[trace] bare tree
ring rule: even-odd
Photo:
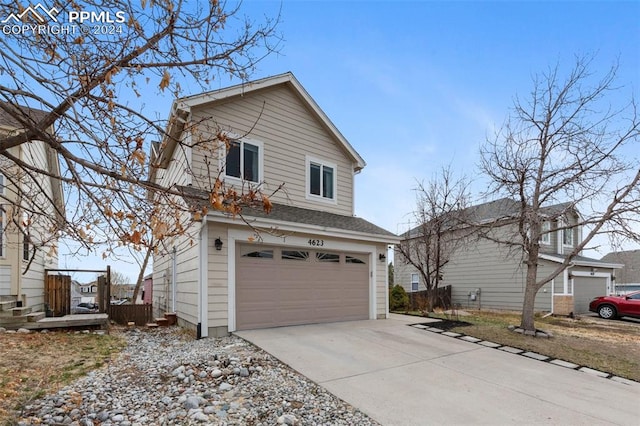
[[[562,76],[559,64],[533,79],[533,88],[526,102],[515,98],[513,113],[494,139],[488,141],[481,151],[481,168],[490,180],[494,192],[515,199],[519,206],[516,216],[501,219],[501,224],[510,221],[516,230],[514,234],[504,236],[496,241],[521,252],[526,269],[526,282],[521,323],[522,329],[534,331],[534,304],[536,295],[540,288],[557,276],[592,242],[593,238],[602,234],[640,241],[640,171],[638,155],[640,151],[639,136],[640,124],[636,105],[633,100],[618,109],[607,103],[607,95],[618,89],[615,84],[617,64],[607,71],[600,79],[589,70],[594,59],[590,57],[579,57],[566,77]],[[558,230],[584,227],[584,237],[567,253],[563,253],[563,261],[551,273],[540,276],[538,267],[541,237],[552,230],[543,228],[543,222],[558,219]],[[580,212],[573,222],[565,221],[577,208]],[[549,215],[551,206],[561,206]]]
[[[112,298],[121,299],[126,298],[127,292],[127,288],[131,283],[129,277],[125,275],[121,272],[112,270],[110,274],[111,281],[110,286],[110,293]]]
[[[469,228],[463,218],[469,197],[468,190],[468,182],[466,178],[456,178],[449,166],[444,168],[426,184],[420,183],[417,188],[417,208],[414,214],[417,225],[405,234],[405,239],[398,245],[398,249],[402,256],[402,261],[413,266],[418,272],[427,292],[427,311],[432,312],[437,300],[437,291],[440,283],[443,278],[443,269],[450,260],[451,256],[463,243],[469,232]]]
[[[58,214],[64,218],[61,224],[46,205],[60,206],[52,199],[30,205],[30,218],[56,237],[61,236],[80,242],[80,249],[90,250],[99,245],[106,257],[123,244],[142,250],[144,246],[161,243],[164,237],[182,233],[196,214],[166,213],[186,207],[176,200],[182,195],[176,188],[159,186],[148,178],[148,170],[154,160],[148,153],[153,140],[172,141],[171,124],[156,114],[157,103],[164,100],[168,111],[172,100],[186,92],[211,90],[214,82],[226,76],[245,82],[261,59],[278,48],[279,38],[275,31],[279,17],[267,18],[258,24],[242,14],[240,6],[214,0],[208,2],[108,0],[104,1],[54,2],[47,9],[41,1],[36,9],[23,7],[18,2],[2,5],[7,31],[0,40],[0,112],[15,122],[18,130],[0,135],[0,161],[7,181],[19,186],[27,175],[36,183],[39,175],[63,183],[66,213],[58,206]],[[241,194],[229,191],[213,177],[208,199],[219,201],[210,205],[209,209],[223,209],[235,215],[246,205],[268,206],[258,187]],[[60,171],[37,166],[16,154],[15,148],[38,140],[52,149],[60,160]],[[224,144],[227,138],[219,131],[215,137]],[[187,117],[172,117],[172,120],[187,120]],[[199,140],[192,144],[211,142]]]

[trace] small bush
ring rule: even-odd
[[[390,310],[407,310],[409,303],[409,298],[406,292],[403,287],[399,285],[395,285],[392,289],[390,293],[389,303],[390,305]]]

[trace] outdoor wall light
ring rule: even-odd
[[[381,253],[379,255],[379,260],[382,262],[386,260],[386,258],[385,254]]]
[[[220,251],[222,249],[223,243],[219,236],[214,242],[215,249],[218,251]]]

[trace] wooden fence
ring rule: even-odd
[[[439,287],[437,290],[436,299],[434,304],[434,308],[439,307],[445,310],[449,309],[451,306],[451,285],[443,287]],[[427,305],[428,299],[427,290],[408,293],[410,300],[409,310],[424,310]]]
[[[141,304],[137,305],[111,305],[109,308],[110,312],[109,316],[111,320],[119,324],[125,325],[129,322],[135,322],[136,325],[143,326],[152,321],[153,317],[153,305],[149,304]]]
[[[71,289],[71,276],[67,275],[47,275],[45,282],[45,303],[53,316],[60,316],[69,315],[71,312],[71,299],[70,295]]]

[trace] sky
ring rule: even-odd
[[[257,21],[280,14],[279,32],[283,37],[279,52],[261,60],[251,80],[291,71],[346,138],[368,164],[356,178],[355,214],[395,233],[405,232],[415,207],[415,183],[430,178],[444,166],[450,165],[454,172],[475,178],[481,144],[503,124],[516,96],[526,97],[532,86],[532,76],[558,64],[562,70],[573,66],[575,55],[595,55],[592,70],[598,73],[606,71],[615,61],[619,61],[618,82],[621,87],[620,95],[640,97],[640,2],[555,2],[549,1],[449,2],[427,1],[405,2],[369,1],[245,1],[241,8],[248,17]],[[135,279],[137,272],[136,264],[109,261],[114,268]],[[70,267],[86,263],[87,259],[61,259],[61,266]],[[481,179],[476,179],[472,189],[478,198],[487,185]],[[158,104],[158,116],[167,116],[171,104]],[[94,268],[107,263],[96,258]],[[608,250],[590,255],[599,258]]]

